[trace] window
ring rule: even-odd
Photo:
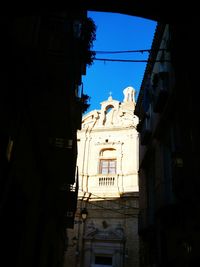
[[[106,115],[114,108],[113,105],[109,105],[107,106],[105,111]]]
[[[117,172],[117,159],[116,161],[117,156],[116,149],[112,148],[105,148],[107,149],[102,149],[99,154],[99,174],[106,175],[110,174],[111,175],[116,174]]]
[[[116,160],[114,159],[101,159],[100,162],[100,168],[99,173],[106,175],[109,174],[116,174]]]

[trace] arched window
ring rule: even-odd
[[[99,173],[105,175],[112,174],[116,174],[116,168],[117,164],[116,157],[116,150],[114,149],[104,149],[100,151],[99,171]]]
[[[108,105],[105,110],[106,115],[115,107],[112,105]]]

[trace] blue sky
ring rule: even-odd
[[[96,34],[96,40],[94,41],[92,50],[99,51],[122,51],[150,49],[152,42],[157,22],[139,17],[132,16],[114,13],[100,12],[92,12],[88,12],[88,17],[93,19],[97,27]],[[90,95],[90,106],[86,113],[95,109],[100,109],[100,103],[108,98],[111,91],[113,99],[121,101],[123,100],[123,89],[130,85],[136,89],[136,100],[140,88],[146,66],[146,62],[119,62],[97,61],[95,60],[92,65],[87,67],[86,75],[82,76],[82,80],[84,88],[84,93]],[[96,58],[117,59],[148,60],[148,52],[141,53],[104,54],[96,54]]]

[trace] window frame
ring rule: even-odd
[[[99,165],[99,174],[104,175],[115,175],[117,172],[117,162],[116,158],[102,158],[101,160],[100,158]],[[107,166],[103,166],[103,163],[108,163]],[[114,163],[114,166],[111,166],[112,163]]]

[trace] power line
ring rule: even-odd
[[[158,60],[152,60],[148,59],[144,60],[132,59],[117,59],[103,58],[99,58],[95,57],[94,60],[99,61],[104,61],[117,62],[129,62],[134,63],[132,62],[141,63],[154,62],[152,63],[159,62],[171,62],[170,60],[166,60],[162,59]],[[91,51],[94,52],[96,56],[96,54],[117,54],[134,53],[141,53],[141,54],[149,52],[148,53],[155,51],[153,50],[155,49],[141,49],[139,50],[127,50],[109,51]],[[157,49],[155,50],[156,52],[161,51],[165,51],[169,52],[169,49],[161,48],[163,49]]]
[[[91,51],[97,54],[112,54],[127,53],[143,53],[148,52],[149,54],[152,50],[153,52],[153,49],[142,49],[138,50],[126,50],[122,51],[124,50],[114,51]],[[169,49],[158,49],[155,51],[169,51]]]
[[[90,205],[98,207],[103,209],[106,210],[116,213],[126,216],[133,217],[138,217],[136,216],[138,215],[134,214],[123,213],[118,210],[113,209],[104,207],[100,205],[95,204],[91,202],[88,202],[89,205],[90,203]]]
[[[137,207],[135,207],[121,203],[120,203],[118,199],[113,199],[115,200],[112,200],[114,204],[118,205],[119,206],[122,208],[124,208],[137,209]],[[102,199],[108,201],[109,201],[109,199],[104,197],[101,197],[95,194],[91,193],[88,192],[89,196],[90,194],[89,199],[92,194],[94,197],[93,199]],[[79,191],[83,192],[85,194],[86,192],[82,190],[79,189]],[[118,203],[115,202],[118,201]]]
[[[161,63],[166,62],[172,62],[169,60],[136,60],[132,59],[134,60],[122,59],[116,59],[100,58],[96,58],[95,56],[94,60],[98,61],[102,61],[106,62],[104,61],[117,62],[130,62],[134,63],[132,62],[141,63],[154,62],[152,63],[159,62],[163,62]]]
[[[134,50],[120,51],[93,51],[94,53],[99,54],[115,54],[130,53],[141,53],[148,52],[148,53],[152,50],[148,49],[143,49],[145,50]]]

